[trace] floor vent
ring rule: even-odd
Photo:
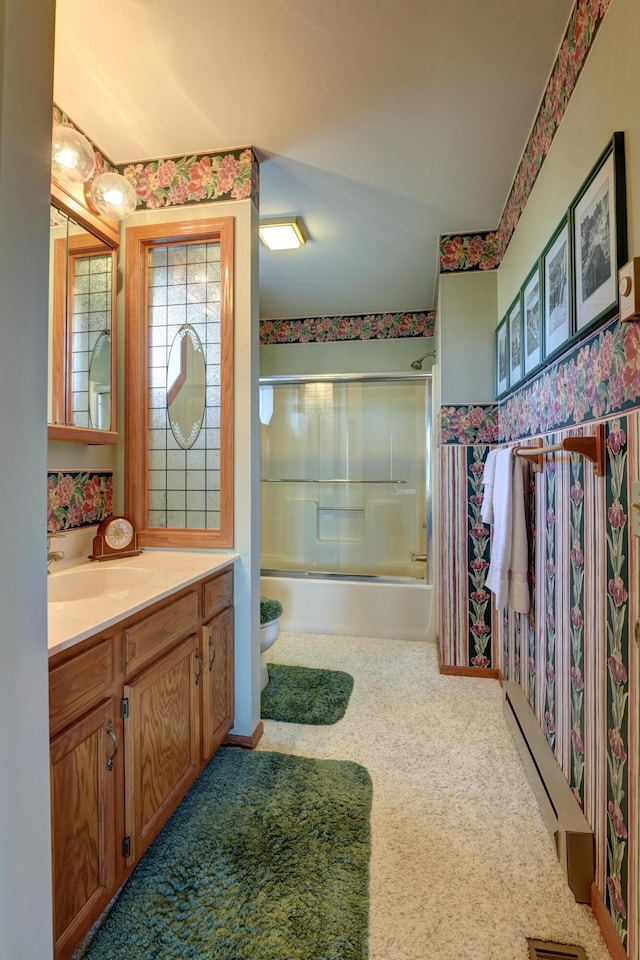
[[[528,939],[529,951],[530,960],[587,960],[586,954],[582,947],[575,945]]]

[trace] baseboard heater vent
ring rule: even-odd
[[[587,960],[585,952],[580,946],[528,939],[529,953],[530,960]]]
[[[551,749],[519,684],[504,682],[504,713],[538,803],[544,821],[555,843],[556,851],[570,888],[578,902],[590,903],[595,867],[595,849],[593,833]],[[560,960],[569,954],[551,954]]]

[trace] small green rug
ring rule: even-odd
[[[278,664],[268,664],[269,682],[261,694],[261,718],[294,723],[323,725],[334,724],[344,716],[354,684],[353,677],[346,672]]]
[[[320,760],[277,753],[223,748],[213,758],[138,865],[88,949],[86,960],[337,960],[362,960],[367,957],[368,885],[370,838],[371,779],[365,768],[351,761]]]

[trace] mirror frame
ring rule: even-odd
[[[116,253],[120,244],[120,224],[96,213],[90,209],[84,184],[65,187],[52,178],[51,185],[51,203],[78,225],[92,235],[91,241],[81,244],[82,253],[92,253],[92,247],[99,243],[101,250],[105,245]],[[88,427],[77,427],[59,420],[47,425],[48,440],[92,444],[117,444],[119,439],[115,426],[116,406],[116,296],[117,256],[112,257],[111,345],[111,429],[107,431]],[[63,317],[68,316],[69,290],[62,297],[54,291],[52,355],[51,360],[52,394],[52,417],[64,417],[68,385],[65,381],[65,354],[70,350],[71,332]],[[70,250],[63,256],[78,255],[80,245],[76,244],[76,251]],[[51,263],[51,269],[56,270],[56,256],[59,262],[60,254],[56,253]],[[60,323],[60,313],[63,319]]]

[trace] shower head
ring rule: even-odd
[[[420,370],[422,369],[422,362],[427,356],[431,356],[435,357],[435,351],[430,351],[425,353],[420,357],[415,360],[410,364],[413,369]]]

